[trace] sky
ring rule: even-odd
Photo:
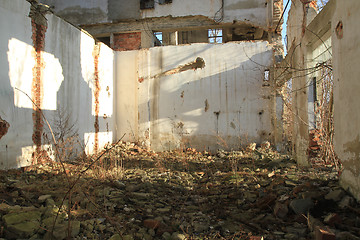
[[[282,40],[284,48],[284,54],[286,55],[287,53],[285,41],[286,37],[286,29],[287,25],[288,13],[290,9],[291,5],[291,0],[287,0],[283,0],[283,3],[284,9],[286,5],[288,1],[289,1],[289,4],[286,10],[285,11],[283,18],[284,18],[283,22],[282,31]],[[317,2],[319,10],[321,10],[323,5],[324,4],[328,2],[328,0],[317,0]]]
[[[288,15],[289,10],[291,6],[291,0],[290,1],[290,2],[286,10],[285,11],[283,19],[284,18],[282,29],[282,40],[284,48],[284,54],[286,55],[287,53],[285,40],[286,38],[286,31]],[[284,8],[285,8],[287,1],[288,0],[283,0]]]

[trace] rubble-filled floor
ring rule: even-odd
[[[89,167],[89,161],[63,164],[44,164],[24,170],[12,170],[0,172],[0,239],[66,239],[69,234],[74,239],[211,239],[334,239],[360,239],[360,205],[338,185],[338,172],[329,167],[319,165],[304,169],[299,168],[291,158],[277,153],[266,147],[250,151],[219,151],[214,155],[189,149],[182,151],[156,153],[144,150],[132,144],[117,144],[111,151],[106,152],[100,160]]]

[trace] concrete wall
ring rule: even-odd
[[[359,62],[360,64],[360,34],[358,24],[360,20],[359,12],[360,10],[360,2],[356,0],[350,0],[346,1],[336,1],[335,12],[331,22],[331,26],[333,50],[334,80],[335,84],[334,95],[334,106],[335,150],[342,162],[344,169],[341,175],[341,183],[344,188],[352,192],[357,199],[360,200],[360,106],[360,100],[359,98],[360,84],[359,78],[360,74]]]
[[[308,105],[309,127],[311,129],[315,129],[318,121],[320,120],[317,111],[317,104],[320,104],[323,97],[322,95],[322,90],[323,82],[332,77],[330,74],[329,76],[325,76],[324,70],[326,70],[331,74],[331,70],[330,72],[329,69],[321,68],[321,64],[327,63],[330,64],[332,59],[332,49],[331,32],[327,31],[321,38],[316,40],[308,46],[307,54],[306,59],[307,65],[309,69],[315,69],[312,71],[310,70],[307,76],[307,82],[309,86],[308,95]],[[313,84],[314,78],[315,80],[315,86]],[[314,90],[316,85],[315,92]]]
[[[254,42],[236,42],[224,44],[205,44],[200,43],[191,45],[158,47],[139,51],[117,52],[115,57],[116,63],[117,81],[122,87],[117,87],[116,95],[121,97],[117,102],[117,109],[126,109],[125,113],[117,115],[117,137],[126,132],[129,139],[139,141],[155,150],[165,150],[182,147],[195,147],[200,150],[215,150],[219,148],[238,148],[242,145],[254,141],[260,143],[265,140],[272,140],[272,132],[273,128],[271,118],[272,112],[271,88],[263,82],[265,69],[272,64],[273,53],[271,48],[266,41],[256,41]],[[205,62],[204,66],[197,63],[202,63],[201,59]],[[134,99],[134,90],[138,98]]]
[[[303,21],[307,18],[301,13],[304,13],[300,1],[293,1],[292,9],[289,14],[288,29],[288,48],[290,49],[288,55],[282,64],[296,69],[298,67],[293,64],[304,59],[302,64],[300,65],[301,69],[314,67],[317,63],[332,59],[332,63],[334,87],[334,145],[335,151],[343,166],[343,168],[340,178],[340,183],[345,190],[350,191],[359,201],[360,199],[360,116],[360,102],[359,98],[360,84],[359,79],[360,71],[358,64],[360,61],[360,33],[358,29],[360,2],[356,0],[341,1],[337,0],[330,0],[322,10],[314,19],[310,18],[305,24],[300,25],[299,22]],[[309,129],[302,124],[295,121],[295,141],[297,146],[309,146],[305,134]],[[306,98],[296,95],[293,98],[296,110],[306,119],[308,111],[300,111],[308,108]],[[296,157],[299,163],[307,162],[307,148],[297,147]],[[320,71],[312,72],[305,72],[309,78],[313,77],[317,77],[320,82],[319,75]],[[287,73],[282,70],[281,75],[287,76],[288,79],[297,75],[292,72]],[[304,78],[299,77],[296,81],[299,87],[305,83]]]
[[[53,0],[41,0],[41,2],[49,5],[54,6],[54,11],[60,16],[75,24],[86,24],[108,22],[114,22],[127,19],[135,19],[170,16],[175,17],[193,16],[200,15],[205,16],[211,19],[220,19],[224,11],[224,16],[222,22],[232,23],[234,21],[243,21],[252,23],[259,26],[266,27],[268,18],[268,8],[267,1],[261,0],[224,0],[224,7],[222,12],[221,7],[221,0],[183,0],[161,5],[156,0],[154,9],[150,9],[140,10],[140,0],[105,0],[97,1],[77,0],[73,1]]]
[[[94,1],[84,0],[61,1],[57,0],[41,0],[39,1],[52,7],[55,13],[59,15],[59,16],[76,25],[97,23],[108,22],[109,15],[108,10],[108,0],[98,0]]]
[[[34,101],[38,102],[51,126],[57,131],[55,122],[59,119],[59,115],[68,116],[70,123],[74,125],[74,133],[78,134],[80,140],[88,153],[100,148],[107,142],[112,141],[113,122],[113,51],[104,44],[95,45],[93,38],[54,15],[47,14],[48,24],[45,36],[38,38],[43,38],[42,50],[37,52],[34,48],[34,24],[29,16],[30,4],[23,0],[0,0],[0,24],[2,31],[0,38],[0,68],[0,116],[10,124],[8,131],[0,140],[0,168],[11,168],[29,165],[33,160],[33,154],[37,147],[35,143],[34,136],[39,133],[50,137],[50,131],[41,117],[37,113],[29,97]],[[49,143],[44,139],[38,139],[43,149]]]

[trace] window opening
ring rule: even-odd
[[[267,81],[267,83],[270,79],[269,78],[269,69],[265,69],[264,74],[264,81]]]
[[[172,3],[172,0],[160,0],[158,1],[160,5],[168,4]]]
[[[181,44],[189,44],[189,32],[187,31],[183,31],[181,34],[181,40],[182,38]]]
[[[163,44],[162,32],[154,32],[154,35],[156,39],[155,40],[155,46],[162,46]]]
[[[269,69],[265,69],[264,71],[263,86],[270,86],[270,76],[269,72],[270,73]]]
[[[154,7],[154,0],[140,0],[140,8],[141,10],[146,9],[153,9]]]
[[[98,40],[103,43],[110,47],[110,36],[108,37],[97,37]]]
[[[222,33],[222,29],[209,29],[208,31],[208,35],[209,43],[221,43],[223,42]]]

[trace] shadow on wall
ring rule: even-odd
[[[200,150],[215,150],[219,148],[228,149],[237,149],[250,142],[261,142],[272,138],[271,133],[273,129],[271,121],[270,103],[271,89],[268,83],[264,84],[264,72],[271,63],[272,57],[272,51],[266,46],[266,42],[259,42],[248,45],[241,43],[230,43],[221,45],[199,44],[150,49],[150,60],[151,71],[146,74],[151,77],[139,76],[139,88],[149,88],[147,99],[140,95],[139,116],[139,123],[140,127],[148,124],[148,135],[139,138],[149,138],[152,150],[167,150],[182,147],[194,147]],[[175,71],[192,62],[200,56],[205,62],[205,67],[184,71]],[[256,50],[259,46],[260,50]]]
[[[44,38],[45,45],[40,57],[36,52],[28,28],[31,28],[31,19],[21,15],[23,20],[28,21],[5,32],[1,38],[1,50],[8,53],[0,56],[0,62],[2,67],[1,80],[2,87],[0,91],[1,106],[0,111],[1,116],[9,122],[11,126],[6,134],[0,140],[0,168],[5,169],[27,166],[34,161],[34,154],[37,144],[34,139],[35,132],[39,131],[41,135],[41,151],[47,151],[50,158],[53,153],[52,148],[46,139],[50,139],[50,131],[42,119],[40,130],[34,121],[39,121],[34,114],[35,110],[33,102],[38,102],[44,114],[55,132],[65,129],[56,129],[56,123],[62,115],[67,116],[70,125],[74,125],[72,129],[83,143],[77,147],[77,151],[91,153],[99,149],[108,142],[112,142],[112,65],[107,63],[104,58],[110,56],[109,60],[112,64],[112,50],[108,50],[106,46],[101,44],[97,60],[94,55],[94,40],[89,36],[54,16],[47,16],[49,23]],[[99,88],[96,95],[95,85]],[[14,17],[19,17],[19,13],[16,13]],[[110,71],[111,78],[107,78]],[[21,32],[22,27],[26,30]],[[12,13],[6,12],[9,16]],[[35,81],[36,77],[40,81]],[[66,112],[60,114],[59,111]]]

